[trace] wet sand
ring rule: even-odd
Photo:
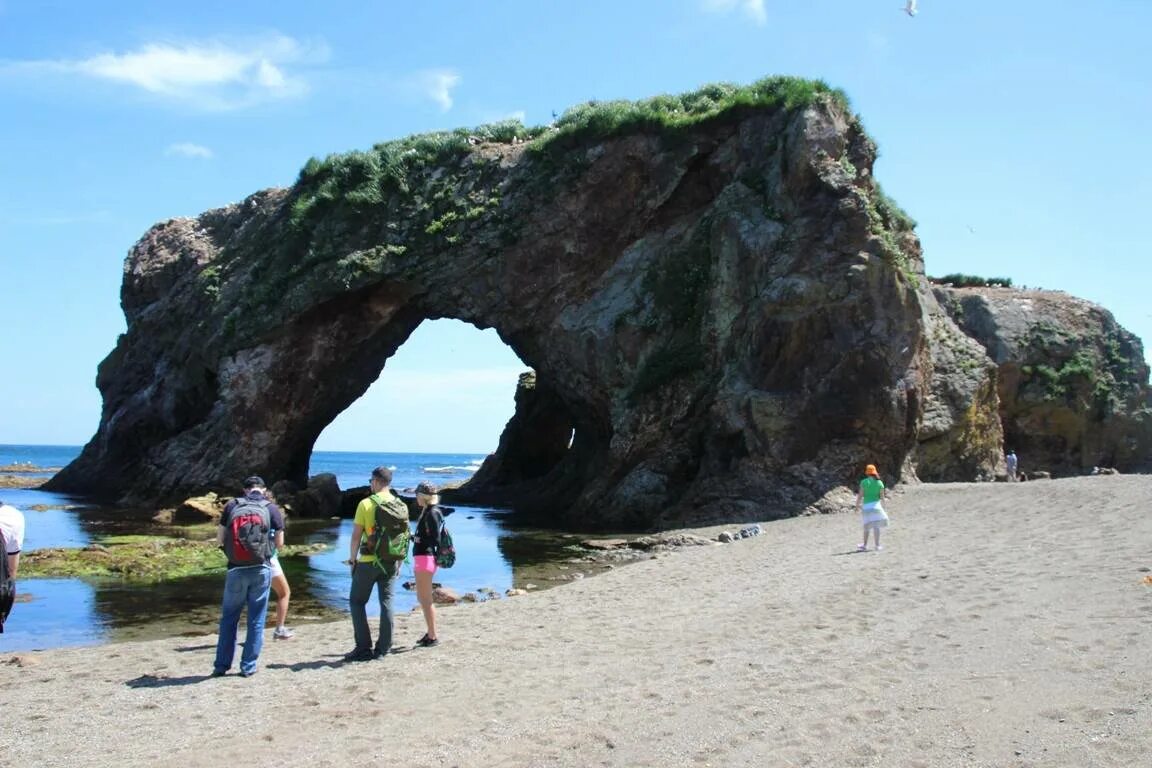
[[[398,652],[381,661],[344,665],[339,658],[352,647],[350,622],[304,625],[292,640],[265,643],[257,676],[210,678],[215,635],[34,653],[0,652],[0,686],[5,698],[0,731],[0,764],[8,766],[210,766],[249,763],[325,766],[1077,766],[1137,766],[1152,752],[1152,587],[1144,582],[1152,565],[1152,476],[1109,476],[1015,484],[925,485],[899,491],[887,504],[892,521],[881,552],[854,553],[860,530],[854,513],[766,523],[764,535],[726,545],[689,547],[541,593],[442,610],[439,648],[411,649],[424,627],[418,612],[397,618]]]

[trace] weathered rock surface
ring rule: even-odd
[[[496,451],[471,483],[444,498],[509,505],[571,527],[642,528],[771,518],[817,507],[870,462],[880,465],[887,480],[991,478],[1002,460],[997,367],[957,326],[928,288],[912,223],[880,192],[871,175],[876,148],[840,99],[825,95],[801,105],[741,107],[668,131],[644,123],[605,135],[578,133],[529,143],[480,141],[443,149],[438,137],[408,140],[306,166],[294,188],[259,192],[239,204],[154,226],[127,256],[122,293],[128,329],[97,372],[104,403],[100,427],[79,458],[52,480],[49,487],[134,503],[183,498],[210,489],[234,490],[252,472],[304,489],[312,446],[323,429],[374,382],[413,330],[426,319],[455,318],[496,331],[534,372],[517,390],[517,410]],[[1092,463],[1124,466],[1119,457],[1094,456]]]
[[[997,368],[997,388],[1005,445],[1014,449],[1025,472],[1040,471],[1057,475],[1082,474],[1098,466],[1114,467],[1123,472],[1152,470],[1152,395],[1148,386],[1149,374],[1140,340],[1119,326],[1111,314],[1102,307],[1061,292],[999,288],[955,288],[939,286],[934,289],[937,297],[963,331],[981,344]]]

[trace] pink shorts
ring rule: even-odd
[[[434,555],[416,555],[413,557],[414,565],[414,571],[418,573],[420,572],[435,573],[437,567]]]

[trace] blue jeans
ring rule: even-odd
[[[266,617],[271,579],[271,569],[266,566],[233,568],[228,570],[225,585],[214,669],[224,673],[231,667],[235,652],[239,617],[243,608],[247,606],[247,631],[241,658],[240,671],[246,675],[254,673],[263,642],[263,633]]]

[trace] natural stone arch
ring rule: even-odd
[[[303,485],[313,443],[328,422],[364,392],[416,326],[425,319],[455,318],[496,332],[536,374],[537,395],[576,430],[572,447],[547,474],[502,484],[495,471],[463,495],[500,500],[575,525],[645,526],[693,520],[789,515],[852,477],[864,461],[879,462],[892,479],[908,472],[933,371],[922,334],[931,295],[923,288],[919,246],[906,219],[879,191],[870,176],[875,148],[840,98],[815,85],[780,80],[758,83],[698,119],[657,125],[640,118],[602,129],[595,120],[571,124],[526,143],[518,132],[425,136],[308,164],[294,188],[257,193],[238,205],[155,226],[128,254],[122,297],[129,328],[99,370],[104,409],[99,432],[52,486],[140,503],[236,482],[251,471]],[[514,421],[529,432],[540,415],[519,411]],[[388,449],[388,424],[379,424],[380,444]]]

